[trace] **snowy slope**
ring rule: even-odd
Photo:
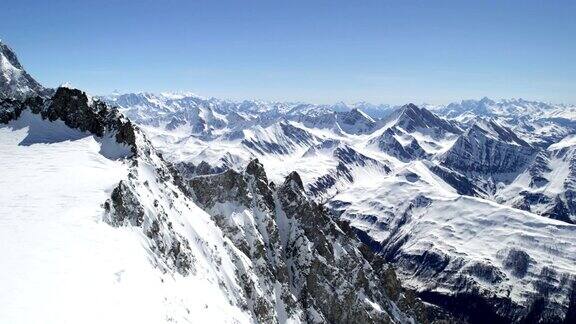
[[[62,123],[44,123],[38,116],[27,113],[18,120],[0,128],[0,165],[5,172],[0,182],[0,187],[11,190],[1,190],[0,198],[1,239],[5,250],[2,256],[4,264],[1,279],[3,288],[0,316],[1,322],[55,322],[92,320],[97,322],[114,320],[117,315],[125,319],[143,320],[150,316],[156,316],[152,308],[149,313],[137,312],[137,304],[150,304],[154,297],[130,292],[147,281],[158,280],[147,264],[146,255],[137,242],[137,238],[129,231],[117,232],[101,221],[103,211],[101,205],[117,182],[127,174],[122,162],[109,160],[99,154],[100,143],[88,134],[70,130]],[[92,291],[85,302],[72,309],[68,307],[82,291]],[[121,301],[127,298],[137,298],[140,302],[122,312]],[[99,305],[104,309],[109,309],[110,313],[95,313],[90,305]]]
[[[568,172],[571,160],[564,155],[572,137],[546,150],[540,145],[551,138],[548,133],[538,133],[528,140],[509,120],[498,117],[486,118],[475,115],[478,111],[467,111],[472,120],[442,118],[438,110],[434,113],[414,105],[406,105],[391,112],[386,118],[374,121],[369,131],[344,130],[338,123],[338,111],[308,106],[297,108],[304,114],[293,120],[289,110],[279,113],[283,121],[254,126],[245,124],[210,140],[196,136],[187,136],[154,127],[146,128],[152,139],[169,160],[181,163],[184,170],[203,169],[202,174],[219,172],[229,167],[241,172],[248,161],[256,157],[262,162],[271,181],[278,184],[294,169],[300,174],[308,193],[340,214],[340,221],[349,222],[359,238],[396,265],[400,276],[427,301],[442,306],[456,316],[470,320],[480,313],[495,321],[525,320],[530,316],[555,321],[569,316],[575,271],[571,255],[575,244],[570,215],[557,222],[544,217],[560,219],[550,213],[550,209],[570,210],[572,182]],[[528,199],[530,209],[523,207],[516,200],[531,184],[542,180],[551,181],[545,192],[560,194],[563,205],[556,204],[554,198],[545,208]],[[314,140],[301,140],[296,147],[277,131],[282,123],[292,125]],[[561,262],[550,261],[556,256],[555,244],[562,244]],[[528,264],[525,275],[518,277],[516,263]],[[553,290],[543,301],[536,301],[545,286]],[[478,307],[450,307],[471,302]],[[247,138],[254,144],[242,146],[242,140]],[[570,124],[564,124],[564,131],[569,132]]]
[[[576,322],[576,226],[576,177],[575,120],[573,107],[518,100],[483,100],[425,108],[411,104],[396,108],[359,103],[326,105],[209,99],[189,93],[137,94],[115,95],[102,98],[117,109],[70,87],[45,92],[22,68],[12,51],[3,45],[0,98],[0,164],[7,172],[0,180],[1,187],[13,189],[0,192],[0,232],[7,265],[3,267],[0,320],[8,322],[219,322],[227,323],[426,322],[436,320],[482,322]],[[425,302],[400,285],[397,276]]]
[[[279,205],[273,208],[245,210],[242,223],[259,223],[266,211],[272,223],[261,223],[257,229],[262,233],[246,232],[243,239],[252,244],[280,232],[283,244],[254,251],[246,250],[230,227],[219,220],[197,190],[216,189],[208,198],[232,194],[230,202],[241,201],[243,196],[234,194],[247,189],[236,183],[228,189],[221,185],[188,185],[170,163],[166,162],[142,132],[115,110],[75,89],[59,88],[51,98],[39,98],[33,102],[5,101],[3,107],[12,104],[6,115],[11,119],[1,126],[2,166],[11,173],[2,179],[3,187],[16,186],[15,190],[2,192],[2,240],[8,251],[4,256],[9,264],[4,270],[1,319],[8,322],[106,322],[173,323],[214,321],[220,323],[316,323],[344,321],[409,323],[425,317],[422,304],[413,297],[406,297],[393,271],[344,233],[324,211],[307,197],[295,175],[288,178],[275,195]],[[270,201],[265,192],[257,191],[252,187],[249,197]],[[273,263],[262,263],[261,253],[280,255]],[[328,234],[336,240],[336,245],[327,251]],[[353,268],[355,272],[354,280],[341,281]],[[82,305],[69,312],[70,305],[78,305],[78,298],[84,298]],[[308,276],[315,275],[322,272],[317,285]],[[358,283],[366,280],[369,286],[357,291]],[[319,226],[325,227],[325,234],[313,235]],[[276,267],[283,263],[291,266],[279,272]],[[327,258],[343,259],[338,264],[327,262]],[[339,287],[336,292],[325,289],[326,285]],[[380,271],[387,273],[382,279],[376,274]],[[284,227],[287,222],[291,224],[288,233]],[[226,217],[239,218],[234,212]],[[354,301],[350,310],[344,310]]]
[[[563,318],[573,300],[571,296],[575,280],[576,226],[543,218],[537,215],[502,206],[486,200],[458,195],[451,187],[429,171],[422,162],[415,162],[380,180],[374,179],[356,183],[338,193],[329,204],[342,213],[340,217],[364,233],[360,237],[397,266],[400,276],[406,284],[420,292],[424,300],[441,305],[445,303],[448,309],[469,319],[482,318],[505,322],[525,318],[536,300],[543,294],[548,295],[540,317],[553,321]],[[487,305],[486,309],[481,309],[482,304]]]
[[[189,250],[196,256],[194,266],[195,273],[187,276],[151,261],[163,258],[150,249],[147,236],[137,227],[111,227],[107,218],[104,204],[120,181],[129,179],[128,172],[135,172],[126,157],[132,153],[116,141],[71,129],[59,121],[50,122],[25,110],[18,119],[0,127],[1,151],[0,162],[7,173],[1,180],[2,188],[12,188],[1,193],[2,244],[5,248],[2,282],[4,288],[0,298],[4,306],[0,312],[1,322],[80,322],[103,323],[136,322],[145,323],[202,321],[202,318],[216,319],[220,322],[251,322],[251,316],[229,302],[236,296],[222,289],[221,282],[225,279],[230,287],[235,287],[233,269],[224,252],[218,257],[224,270],[215,269],[215,260],[204,256],[212,249],[224,250],[224,239],[207,214],[182,198],[172,203],[168,216],[173,224],[178,224],[193,244]],[[154,184],[157,180],[144,172],[151,166],[141,162],[142,178]],[[77,303],[80,295],[83,299],[82,303]],[[202,233],[202,240],[196,233]]]
[[[464,100],[459,103],[452,103],[448,105],[435,107],[435,112],[446,117],[466,123],[472,123],[478,118],[492,118],[511,128],[531,143],[545,147],[574,132],[576,125],[576,105],[555,104],[519,99],[508,99],[494,100],[487,98],[479,100]]]
[[[559,142],[549,146],[547,150],[539,153],[526,171],[516,177],[513,183],[499,191],[497,195],[498,200],[509,205],[570,223],[576,223],[576,203],[574,199],[576,179],[576,142],[573,136],[569,136]]]

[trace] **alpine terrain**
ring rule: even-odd
[[[72,87],[44,88],[25,71],[12,50],[0,42],[0,236],[3,265],[0,277],[0,323],[62,322],[133,323],[576,323],[576,107],[515,99],[495,101],[487,98],[439,106],[407,104],[397,107],[364,103],[319,105],[296,102],[235,101],[205,98],[189,93],[132,93],[95,97]]]

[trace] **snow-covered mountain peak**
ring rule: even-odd
[[[495,101],[491,99],[490,98],[485,96],[485,97],[482,98],[478,101],[482,104],[487,105],[491,105],[495,103]]]
[[[304,189],[304,185],[302,180],[299,174],[295,171],[292,171],[285,179],[284,186],[289,186],[295,189],[296,188],[303,191]]]
[[[552,105],[548,103],[535,101],[526,100],[521,98],[517,98],[495,100],[485,97],[479,100],[463,100],[458,103],[452,103],[438,109],[440,113],[449,117],[456,118],[471,113],[477,116],[488,117],[497,117],[516,118],[531,115],[536,116],[552,112],[562,105]]]
[[[207,99],[205,98],[200,96],[190,91],[176,91],[172,92],[161,92],[160,95],[165,97],[169,99],[176,100],[187,98],[194,98]]]
[[[12,49],[0,41],[0,98],[20,98],[43,93],[46,90],[25,71]]]
[[[411,103],[401,107],[393,113],[392,113],[388,119],[388,124],[392,123],[393,125],[401,128],[409,132],[413,132],[417,131],[424,132],[434,131],[443,134],[447,132],[453,134],[460,134],[462,131],[453,123],[438,116],[425,108],[421,108]]]
[[[487,119],[483,118],[479,118],[466,132],[470,135],[475,132],[479,131],[483,133],[484,135],[500,141],[521,146],[531,147],[531,145],[517,136],[513,131],[505,126],[501,125],[498,121],[492,118]]]
[[[356,116],[358,116],[358,118],[362,118],[367,120],[368,121],[375,122],[375,119],[370,116],[360,109],[361,108],[353,107],[355,108],[351,109],[350,113]]]
[[[357,108],[354,108],[348,111],[336,112],[335,114],[336,118],[336,122],[343,131],[349,134],[363,134],[370,133],[374,131],[377,124],[375,120]]]

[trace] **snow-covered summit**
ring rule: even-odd
[[[20,98],[40,94],[45,91],[44,87],[41,85],[25,71],[12,49],[0,41],[0,98]]]
[[[484,136],[500,141],[512,144],[521,146],[530,147],[530,144],[525,141],[521,139],[510,129],[502,125],[494,119],[488,119],[480,118],[466,131],[469,135],[475,132],[481,132]]]
[[[421,108],[411,103],[401,107],[392,113],[387,119],[387,120],[391,122],[396,126],[400,127],[405,130],[411,132],[419,130],[425,132],[426,129],[436,129],[440,131],[454,134],[458,134],[462,132],[458,127],[458,126],[451,122],[439,117],[432,112],[425,108]]]
[[[540,113],[555,109],[554,105],[547,103],[527,100],[519,98],[520,99],[507,99],[495,100],[485,97],[479,100],[463,100],[459,103],[452,103],[444,107],[439,109],[444,115],[451,117],[455,117],[467,112],[472,112],[480,116],[490,117],[491,116],[503,116],[520,115]]]

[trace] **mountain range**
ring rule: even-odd
[[[0,196],[0,236],[5,247],[0,316],[2,322],[156,322],[307,323],[573,323],[576,319],[576,106],[547,104],[519,99],[494,101],[487,98],[440,106],[406,104],[402,106],[339,103],[332,105],[210,99],[187,93],[133,93],[91,97],[81,90],[64,87],[48,90],[25,72],[11,48],[0,43],[0,165],[4,171]]]

